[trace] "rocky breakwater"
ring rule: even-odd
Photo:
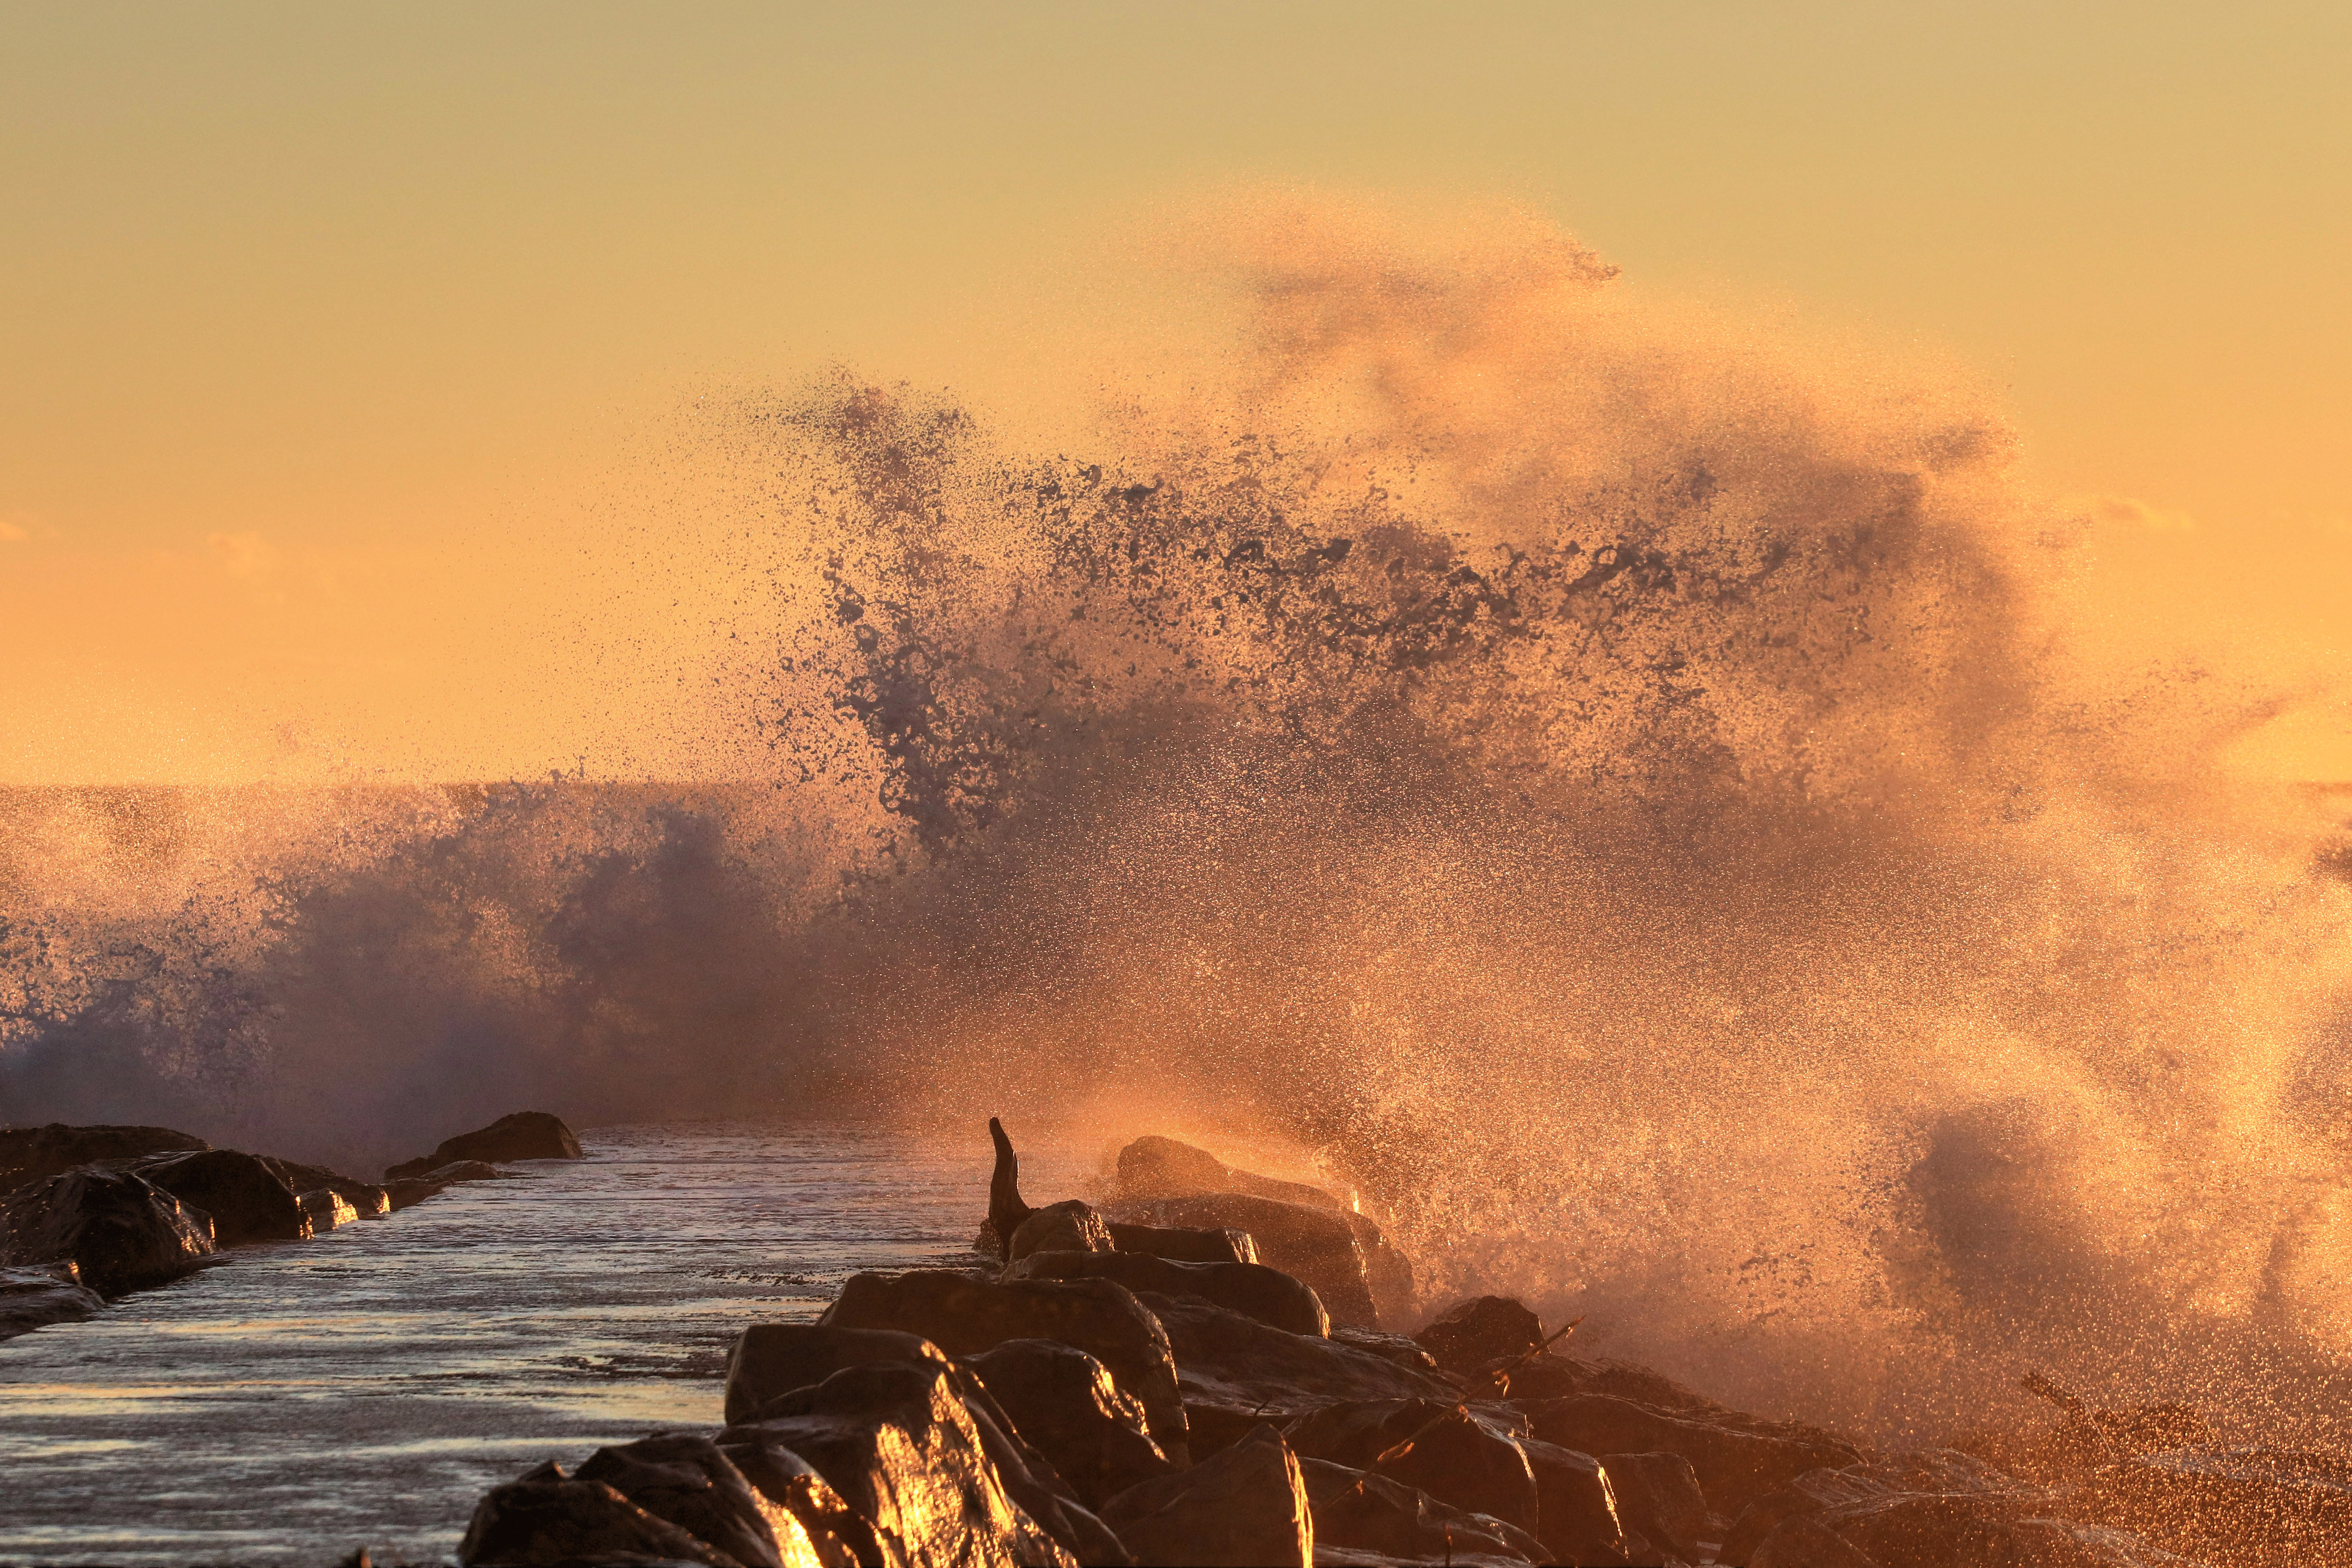
[[[301,1241],[363,1217],[381,1217],[458,1182],[508,1174],[479,1160],[442,1161],[423,1178],[374,1184],[319,1166],[215,1147],[192,1135],[162,1127],[49,1125],[0,1130],[0,1340],[46,1326],[89,1318],[111,1297],[170,1282],[220,1258],[226,1249],[263,1243]],[[445,1142],[441,1149],[499,1150],[500,1159],[580,1158],[577,1138],[557,1118],[527,1111]]]

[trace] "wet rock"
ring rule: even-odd
[[[29,1128],[0,1128],[0,1194],[79,1166],[102,1162],[130,1161],[163,1152],[206,1151],[212,1146],[204,1140],[171,1129],[127,1125],[74,1125],[52,1123]]]
[[[1092,1206],[1079,1200],[1071,1200],[1032,1211],[1013,1233],[1006,1255],[1008,1260],[1018,1260],[1041,1252],[1110,1253],[1115,1246],[1107,1223]]]
[[[55,1323],[83,1321],[97,1314],[104,1303],[99,1296],[81,1283],[79,1268],[73,1262],[68,1261],[15,1268],[0,1268],[0,1341]]]
[[[988,1125],[993,1148],[994,1162],[992,1176],[987,1220],[983,1226],[979,1245],[985,1249],[992,1245],[995,1255],[1004,1261],[1011,1261],[1010,1247],[1013,1237],[1034,1212],[1020,1194],[1017,1154],[999,1118],[991,1117]]]
[[[1893,1568],[2097,1568],[2101,1557],[2064,1523],[2047,1518],[2020,1518],[2011,1500],[1977,1496],[1906,1494],[1870,1499],[1787,1523],[1768,1537],[1755,1557],[1763,1562],[1776,1557],[1775,1545],[1783,1534],[1811,1523],[1823,1527],[1868,1560]]]
[[[446,1189],[444,1184],[419,1178],[407,1178],[387,1184],[383,1189],[390,1211],[395,1212],[438,1194]]]
[[[478,1506],[457,1552],[464,1568],[589,1563],[605,1564],[691,1563],[717,1568],[749,1568],[688,1531],[637,1507],[607,1484],[566,1477],[558,1466],[547,1464],[517,1481],[493,1489]]]
[[[512,1178],[520,1173],[501,1170],[487,1163],[477,1161],[460,1161],[436,1167],[420,1176],[403,1180],[420,1180],[439,1187],[468,1182]]]
[[[1586,1564],[1622,1563],[1626,1542],[1615,1502],[1612,1483],[1604,1468],[1591,1456],[1532,1438],[1520,1438],[1520,1447],[1536,1479],[1538,1497],[1538,1523],[1536,1532],[1552,1563]]]
[[[1189,1228],[1238,1228],[1252,1236],[1260,1261],[1300,1279],[1314,1289],[1333,1321],[1376,1328],[1380,1325],[1359,1241],[1359,1215],[1243,1194],[1222,1193],[1127,1202],[1112,1209],[1112,1218],[1122,1222]],[[1360,1225],[1377,1240],[1379,1228],[1363,1220]]]
[[[1881,1564],[1814,1519],[1799,1516],[1776,1529],[1748,1561],[1748,1568],[1882,1568]],[[1891,1563],[1885,1568],[1898,1568]]]
[[[1994,1498],[2037,1497],[2042,1495],[1971,1456],[1947,1449],[1910,1451],[1865,1464],[1809,1471],[1752,1500],[1738,1512],[1718,1545],[1718,1560],[1730,1564],[1745,1563],[1774,1530],[1791,1518],[1818,1515],[1850,1504],[1915,1493]]]
[[[583,1158],[583,1151],[574,1133],[561,1119],[550,1113],[527,1111],[508,1114],[487,1127],[443,1141],[433,1153],[386,1169],[386,1181],[427,1175],[453,1163]]]
[[[1772,1426],[1727,1408],[1652,1369],[1619,1360],[1579,1358],[1553,1350],[1527,1362],[1518,1354],[1494,1357],[1465,1374],[1475,1387],[1492,1387],[1495,1374],[1508,1372],[1508,1387],[1489,1396],[1519,1400],[1564,1397],[1580,1394],[1609,1394],[1674,1413],[1689,1414],[1721,1424],[1768,1428]]]
[[[1216,1193],[1245,1194],[1312,1207],[1343,1211],[1349,1205],[1325,1189],[1307,1184],[1271,1178],[1231,1167],[1205,1151],[1162,1136],[1146,1136],[1128,1144],[1118,1156],[1118,1183],[1122,1194],[1139,1198],[1166,1197]]]
[[[313,1223],[302,1202],[269,1165],[255,1156],[227,1149],[173,1154],[140,1163],[136,1173],[148,1182],[211,1215],[216,1246],[225,1247],[257,1242],[308,1239],[313,1233]]]
[[[1352,1325],[1333,1325],[1328,1337],[1351,1348],[1367,1352],[1400,1365],[1426,1374],[1439,1370],[1436,1359],[1410,1337]]]
[[[790,1515],[808,1542],[815,1568],[851,1568],[887,1562],[870,1525],[848,1505],[814,1468],[789,1449],[763,1436],[755,1427],[723,1431],[717,1445],[767,1504]],[[801,1568],[791,1560],[791,1535],[770,1516],[789,1568]]]
[[[1315,1556],[1312,1515],[1298,1459],[1271,1426],[1260,1426],[1220,1453],[1189,1469],[1147,1481],[1118,1494],[1106,1504],[1103,1518],[1141,1564],[1309,1568]]]
[[[1515,1434],[1453,1401],[1423,1399],[1353,1402],[1325,1406],[1289,1422],[1283,1436],[1297,1454],[1361,1470],[1373,1470],[1467,1512],[1489,1515],[1532,1535],[1539,1527],[1538,1480]]]
[[[1609,1454],[1599,1458],[1609,1479],[1622,1527],[1693,1563],[1700,1560],[1699,1542],[1707,1532],[1708,1512],[1706,1500],[1689,1461],[1678,1454]]]
[[[848,1367],[813,1387],[803,1387],[764,1405],[760,1421],[722,1433],[722,1444],[756,1439],[785,1447],[810,1463],[872,1530],[884,1561],[914,1564],[1071,1564],[1075,1557],[1010,1496],[950,1368],[893,1362]]]
[[[322,1188],[331,1189],[351,1205],[361,1217],[379,1217],[392,1211],[387,1187],[350,1177],[322,1166],[304,1164],[263,1155],[262,1160],[282,1179],[290,1190],[298,1193]]]
[[[1157,1257],[1182,1262],[1261,1262],[1254,1240],[1246,1232],[1231,1228],[1200,1229],[1111,1223],[1108,1227],[1118,1251]]]
[[[2352,1561],[2352,1467],[2326,1455],[2256,1447],[2195,1447],[2138,1456],[2099,1471],[2089,1489],[2110,1524],[2140,1530],[2162,1545],[2190,1555],[2213,1555],[2234,1564],[2260,1565]]]
[[[1174,1467],[1151,1437],[1141,1403],[1122,1389],[1100,1361],[1072,1346],[1046,1339],[1009,1340],[970,1360],[970,1365],[1017,1429],[1020,1436],[1045,1455],[1086,1506],[1097,1512],[1111,1495],[1171,1471]]]
[[[1469,1299],[1455,1304],[1412,1336],[1446,1370],[1469,1373],[1497,1358],[1519,1358],[1541,1346],[1545,1338],[1536,1314],[1516,1300],[1488,1295]]]
[[[576,1471],[578,1480],[607,1484],[640,1509],[685,1531],[747,1568],[783,1568],[790,1542],[790,1560],[803,1560],[814,1553],[796,1519],[764,1500],[713,1441],[700,1435],[670,1432],[625,1445],[599,1448]]]
[[[299,1194],[299,1201],[310,1223],[313,1235],[326,1234],[341,1226],[357,1222],[359,1215],[354,1206],[339,1194],[329,1188],[320,1188]]]
[[[0,1266],[26,1266],[63,1262],[77,1264],[82,1282],[103,1297],[162,1282],[192,1271],[215,1252],[211,1218],[131,1173],[84,1166],[21,1187],[0,1203]]]
[[[1549,1400],[1513,1400],[1512,1404],[1529,1416],[1536,1437],[1586,1454],[1671,1452],[1688,1459],[1710,1503],[1734,1517],[1750,1502],[1811,1469],[1843,1468],[1858,1462],[1862,1456],[1852,1447],[1825,1435],[1792,1436],[1737,1428],[1607,1395],[1581,1394]]]
[[[1329,1321],[1314,1291],[1297,1279],[1263,1265],[1248,1263],[1183,1263],[1150,1256],[1112,1251],[1038,1251],[1021,1257],[1016,1240],[1016,1259],[1006,1271],[1009,1279],[1108,1279],[1133,1291],[1198,1297],[1295,1334],[1323,1336],[1329,1332]]]
[[[1052,1339],[1085,1351],[1105,1365],[1121,1388],[1143,1404],[1152,1436],[1175,1463],[1186,1464],[1184,1412],[1167,1331],[1134,1295],[1112,1281],[991,1280],[950,1270],[919,1270],[896,1275],[863,1274],[854,1277],[819,1321],[828,1327],[890,1330],[921,1335],[952,1355],[973,1356],[1012,1339]]]
[[[1390,1560],[1456,1561],[1472,1556],[1536,1563],[1555,1561],[1535,1537],[1500,1520],[1454,1507],[1391,1477],[1302,1456],[1300,1463],[1312,1511],[1318,1563],[1328,1562],[1328,1548],[1370,1552]]]

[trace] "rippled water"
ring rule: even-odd
[[[986,1134],[955,1148],[892,1131],[709,1123],[610,1127],[583,1132],[586,1161],[525,1164],[517,1179],[469,1184],[383,1220],[362,1221],[310,1242],[237,1249],[228,1261],[167,1288],[130,1296],[92,1322],[56,1326],[0,1343],[0,1556],[10,1563],[321,1563],[367,1544],[378,1562],[448,1562],[483,1489],[551,1455],[572,1462],[601,1443],[719,1421],[723,1354],[746,1321],[812,1318],[851,1272],[924,1265],[963,1251],[985,1209]],[[1037,1191],[1055,1185],[1056,1159],[1045,1155]]]

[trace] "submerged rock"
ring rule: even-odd
[[[1113,1251],[1037,1251],[1020,1257],[1016,1248],[1016,1259],[1005,1272],[1008,1279],[1108,1279],[1136,1292],[1195,1296],[1296,1334],[1321,1336],[1329,1333],[1329,1320],[1315,1292],[1300,1280],[1272,1268],[1252,1263],[1184,1263],[1147,1255]]]
[[[1040,1252],[1109,1253],[1114,1247],[1113,1237],[1103,1217],[1090,1205],[1076,1199],[1032,1211],[1013,1231],[1004,1255],[1008,1260],[1018,1260]]]
[[[1114,1210],[1114,1218],[1161,1227],[1244,1230],[1252,1238],[1261,1261],[1303,1281],[1315,1291],[1332,1321],[1377,1328],[1379,1321],[1358,1237],[1357,1216],[1339,1211],[1237,1193],[1215,1193],[1129,1202]],[[1361,1223],[1377,1238],[1378,1227]]]
[[[1465,1511],[1491,1516],[1531,1535],[1539,1528],[1538,1483],[1515,1430],[1451,1401],[1425,1399],[1360,1401],[1328,1405],[1291,1421],[1283,1430],[1286,1440],[1297,1454],[1360,1470],[1378,1468],[1381,1474]]]
[[[566,1477],[559,1467],[548,1463],[517,1481],[493,1489],[478,1504],[457,1553],[464,1568],[556,1568],[560,1565],[693,1563],[721,1568],[748,1568],[687,1531],[636,1506],[608,1484]]]
[[[0,1128],[0,1194],[81,1165],[103,1162],[129,1161],[164,1152],[208,1151],[212,1146],[206,1141],[172,1129],[129,1125],[75,1125],[51,1123],[29,1128]]]
[[[1473,1556],[1533,1563],[1557,1562],[1537,1538],[1500,1520],[1454,1507],[1390,1476],[1302,1456],[1303,1477],[1312,1510],[1318,1563],[1333,1548],[1372,1552],[1388,1561],[1455,1561]]]
[[[1167,1258],[1172,1261],[1213,1263],[1217,1262],[1260,1263],[1254,1239],[1244,1231],[1230,1228],[1201,1229],[1112,1223],[1108,1226],[1118,1251]]]
[[[0,1266],[25,1266],[63,1262],[76,1263],[84,1284],[109,1298],[139,1287],[161,1283],[192,1271],[215,1252],[211,1218],[133,1173],[84,1166],[20,1188],[0,1202]]]
[[[206,1213],[213,1219],[215,1243],[222,1247],[257,1242],[308,1239],[313,1233],[313,1220],[303,1203],[268,1163],[254,1156],[227,1149],[168,1155],[139,1164],[137,1173],[154,1185]]]
[[[1456,1303],[1412,1336],[1447,1371],[1470,1373],[1499,1358],[1517,1359],[1541,1347],[1545,1339],[1537,1315],[1516,1300],[1486,1295]]]
[[[386,1181],[429,1175],[439,1168],[457,1163],[583,1158],[583,1151],[575,1134],[560,1118],[546,1112],[526,1111],[509,1114],[485,1128],[446,1140],[430,1154],[387,1168]]]
[[[1102,1518],[1142,1565],[1237,1565],[1241,1568],[1311,1568],[1315,1546],[1313,1519],[1300,1463],[1272,1426],[1260,1426],[1210,1458],[1190,1468],[1139,1484],[1108,1501]]]
[[[1143,1481],[1171,1472],[1174,1467],[1152,1436],[1141,1401],[1124,1390],[1099,1360],[1071,1345],[1044,1339],[1006,1340],[968,1363],[1025,1440],[1045,1454],[1086,1506],[1098,1512],[1109,1497]]]
[[[97,1314],[103,1306],[102,1299],[81,1283],[79,1268],[69,1261],[0,1268],[0,1341],[51,1324],[82,1321]]]
[[[713,1441],[698,1434],[669,1433],[597,1450],[575,1472],[580,1480],[608,1484],[638,1508],[685,1531],[746,1568],[780,1568],[813,1558],[815,1551],[794,1517],[763,1500]]]

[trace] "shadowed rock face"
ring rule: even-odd
[[[1613,1563],[1622,1562],[1622,1548],[1627,1544],[1614,1499],[1613,1486],[1602,1465],[1591,1456],[1532,1438],[1521,1438],[1519,1444],[1536,1479],[1538,1498],[1538,1534],[1550,1562],[1565,1563]]]
[[[1202,1229],[1166,1227],[1113,1223],[1108,1226],[1114,1245],[1119,1251],[1186,1262],[1261,1262],[1253,1238],[1245,1232],[1233,1228]]]
[[[75,1126],[52,1122],[39,1127],[0,1129],[0,1194],[80,1165],[110,1161],[127,1161],[165,1152],[206,1151],[213,1147],[204,1140],[171,1129],[125,1125]]]
[[[78,1267],[69,1261],[0,1269],[0,1341],[54,1323],[83,1321],[102,1310],[102,1299],[81,1284]]]
[[[1411,1399],[1357,1402],[1326,1406],[1288,1423],[1284,1436],[1297,1453],[1360,1470],[1371,1469],[1380,1457],[1410,1443],[1410,1448],[1379,1466],[1381,1474],[1464,1510],[1499,1519],[1531,1536],[1539,1527],[1538,1484],[1516,1435],[1482,1420],[1449,1401]]]
[[[487,1127],[444,1141],[432,1154],[387,1168],[386,1181],[429,1175],[438,1168],[461,1161],[494,1162],[543,1159],[578,1159],[583,1157],[577,1137],[561,1119],[548,1112],[512,1112]]]
[[[814,1568],[852,1568],[887,1561],[871,1528],[806,1460],[752,1428],[732,1428],[721,1433],[717,1445],[771,1509],[788,1514],[808,1542]],[[770,1515],[789,1568],[803,1568],[793,1557],[789,1532]]]
[[[1108,1501],[1103,1517],[1141,1564],[1311,1568],[1315,1543],[1312,1514],[1299,1462],[1272,1426],[1262,1426],[1213,1458],[1187,1470],[1143,1482]]]
[[[393,1208],[386,1187],[343,1175],[325,1167],[304,1164],[268,1156],[261,1156],[263,1163],[270,1167],[291,1190],[299,1194],[323,1188],[332,1191],[350,1204],[362,1217],[381,1216]]]
[[[1171,1296],[1193,1295],[1293,1333],[1320,1337],[1329,1332],[1329,1320],[1314,1290],[1295,1278],[1265,1266],[1243,1263],[1185,1263],[1126,1252],[1039,1251],[1018,1258],[1007,1270],[1007,1279],[1108,1279],[1136,1292],[1150,1291]]]
[[[1456,1303],[1412,1336],[1447,1370],[1467,1373],[1498,1358],[1517,1358],[1540,1347],[1544,1338],[1537,1315],[1516,1300],[1483,1295]]]
[[[762,1405],[785,1394],[820,1384],[849,1366],[903,1363],[950,1367],[950,1358],[935,1343],[919,1334],[886,1330],[852,1329],[821,1324],[753,1324],[742,1331],[730,1354],[725,1385],[724,1419],[730,1426],[755,1421]]]
[[[693,1534],[641,1509],[606,1483],[566,1478],[559,1468],[549,1463],[520,1480],[493,1489],[478,1504],[457,1553],[466,1568],[519,1567],[571,1563],[694,1563],[715,1568],[747,1568]]]
[[[1522,1400],[1511,1402],[1529,1417],[1535,1437],[1582,1453],[1675,1453],[1688,1460],[1711,1506],[1735,1518],[1749,1503],[1811,1469],[1841,1468],[1857,1463],[1862,1456],[1852,1447],[1822,1435],[1798,1436],[1735,1428],[1605,1395],[1585,1394],[1549,1400]]]
[[[1072,1346],[1043,1339],[1010,1340],[971,1359],[969,1363],[1024,1439],[1045,1454],[1087,1507],[1098,1511],[1110,1496],[1174,1468],[1151,1436],[1141,1402],[1124,1391],[1098,1360]]]
[[[1313,1511],[1317,1551],[1338,1548],[1374,1552],[1386,1559],[1442,1562],[1475,1554],[1535,1563],[1555,1561],[1535,1537],[1499,1520],[1451,1506],[1410,1485],[1385,1476],[1302,1456],[1300,1464]]]
[[[1041,1251],[1108,1252],[1114,1248],[1113,1237],[1104,1219],[1092,1206],[1079,1200],[1071,1200],[1033,1211],[1014,1230],[1005,1251],[1007,1260],[1018,1260]]]
[[[671,1433],[598,1450],[576,1471],[579,1480],[608,1484],[638,1508],[685,1531],[746,1568],[784,1568],[787,1558],[778,1530],[795,1548],[790,1560],[800,1561],[812,1551],[795,1521],[764,1500],[710,1438],[695,1434]]]
[[[1123,1194],[1139,1198],[1186,1195],[1207,1193],[1242,1193],[1311,1207],[1344,1210],[1348,1205],[1322,1188],[1307,1184],[1263,1176],[1226,1165],[1207,1152],[1164,1137],[1146,1136],[1128,1144],[1118,1156],[1118,1181]]]
[[[1608,1475],[1623,1528],[1695,1563],[1700,1555],[1698,1543],[1707,1530],[1707,1503],[1689,1461],[1676,1454],[1612,1454],[1599,1457]]]
[[[0,1265],[23,1266],[70,1261],[78,1266],[83,1281],[104,1297],[189,1273],[215,1252],[211,1219],[131,1173],[82,1167],[18,1189],[0,1204]]]
[[[1333,1321],[1378,1328],[1378,1317],[1358,1239],[1357,1217],[1331,1208],[1307,1206],[1244,1194],[1214,1193],[1124,1203],[1114,1212],[1118,1220],[1151,1226],[1204,1229],[1234,1228],[1249,1234],[1262,1262],[1304,1281],[1314,1290]],[[1377,1227],[1361,1222],[1377,1237]]]
[[[211,1215],[216,1246],[226,1247],[256,1242],[308,1239],[314,1232],[313,1221],[300,1200],[268,1163],[254,1156],[227,1149],[171,1155],[141,1163],[136,1173],[152,1184]]]

